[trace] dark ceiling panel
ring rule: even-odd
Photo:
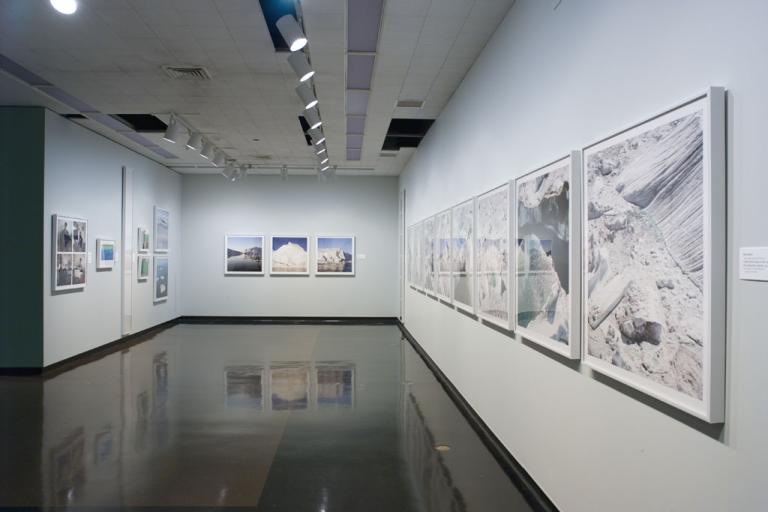
[[[114,114],[110,116],[137,132],[154,133],[161,133],[165,132],[167,128],[167,124],[153,115],[149,114]]]
[[[390,151],[398,150],[403,147],[417,147],[435,120],[427,119],[392,119],[383,145],[381,150]]]

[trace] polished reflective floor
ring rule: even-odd
[[[444,392],[426,366],[395,326],[291,326],[178,325],[132,347],[50,378],[0,378],[0,447],[0,507],[21,506],[65,507],[236,506],[257,510],[314,511],[520,511],[531,510]]]

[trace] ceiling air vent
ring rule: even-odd
[[[168,66],[163,66],[164,70],[169,77],[173,79],[190,80],[209,80],[213,77],[206,68],[201,66],[187,65],[177,65],[179,66],[170,65]]]
[[[422,108],[425,101],[419,100],[399,100],[397,103],[397,107],[404,108]]]
[[[397,153],[391,152],[380,152],[379,156],[381,157],[388,158],[393,158],[397,156]]]

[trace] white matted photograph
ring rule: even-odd
[[[516,207],[514,241],[515,280],[514,287],[516,291],[514,322],[516,332],[527,339],[572,359],[580,358],[580,291],[580,251],[578,223],[580,219],[580,152],[573,152],[568,156],[517,178],[514,183],[514,203]]]
[[[154,256],[154,276],[153,301],[156,303],[167,301],[169,290],[169,260],[167,256]]]
[[[449,302],[451,301],[451,210],[449,209],[439,213],[434,217],[435,221],[434,257],[435,273],[435,292],[438,297]]]
[[[324,275],[329,276],[355,276],[355,235],[315,235],[315,275],[320,276]]]
[[[137,251],[140,253],[146,253],[150,251],[150,233],[146,228],[142,227],[138,227],[137,234]]]
[[[435,224],[434,217],[430,217],[421,222],[420,242],[421,270],[420,268],[421,288],[428,293],[433,294],[435,290],[434,280],[435,276],[434,245],[435,236],[434,231]]]
[[[224,272],[228,275],[264,275],[264,235],[225,235],[224,258]]]
[[[169,249],[169,223],[170,211],[154,206],[154,252],[161,253],[166,253]]]
[[[270,275],[309,275],[309,236],[305,235],[273,235],[270,240]]]
[[[85,288],[87,277],[87,239],[88,233],[87,220],[54,214],[52,218],[52,269],[51,273],[52,291],[56,292],[61,291],[81,289]]]
[[[475,313],[475,284],[474,273],[475,269],[474,254],[475,212],[475,199],[470,199],[452,208],[451,247],[451,290],[453,302],[456,307],[471,313]]]
[[[137,260],[137,280],[140,282],[144,282],[148,280],[150,272],[150,255],[138,255]]]
[[[725,94],[722,88],[711,88],[707,93],[583,149],[585,200],[583,211],[584,303],[584,362],[593,369],[713,424],[724,420],[725,274]]]
[[[97,257],[96,262],[96,266],[97,270],[111,270],[115,266],[116,245],[115,240],[97,239],[97,244],[96,253]]]
[[[512,295],[511,291],[509,242],[510,236],[510,185],[508,183],[477,197],[476,205],[476,245],[477,315],[485,320],[507,329],[511,327],[510,315]]]

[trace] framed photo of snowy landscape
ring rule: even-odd
[[[224,260],[224,271],[226,275],[264,275],[264,235],[225,235]]]
[[[435,230],[435,224],[434,217],[430,217],[422,221],[421,240],[420,239],[421,262],[422,265],[420,275],[422,282],[422,289],[426,292],[432,294],[435,292],[435,256],[434,252]]]
[[[568,156],[516,179],[514,187],[516,211],[513,240],[515,244],[515,286],[516,294],[514,319],[515,331],[527,339],[550,349],[568,358],[576,359],[580,358],[580,310],[579,306],[580,264],[579,224],[580,220],[580,152],[574,152]]]
[[[434,274],[435,292],[438,297],[446,301],[451,302],[451,210],[447,209],[439,213],[435,216],[434,262],[435,270]]]
[[[507,183],[478,197],[476,203],[476,245],[477,315],[483,319],[506,329],[511,327],[510,313],[512,297],[510,277],[510,254],[509,247],[511,227],[510,214],[510,184]]]
[[[270,275],[309,275],[309,236],[305,235],[273,235],[270,241]]]
[[[415,241],[415,225],[411,225],[406,229],[407,267],[407,279],[408,283],[412,288],[416,288],[415,277],[415,267],[417,260],[416,254],[417,256]]]
[[[710,88],[708,92],[583,149],[583,184],[585,192],[583,214],[583,310],[583,361],[595,371],[609,376],[712,424],[724,421],[726,220],[725,193],[725,93],[723,88]]]
[[[316,243],[315,260],[315,274],[318,276],[355,276],[355,237],[352,235],[317,235],[315,238]]]
[[[159,253],[167,253],[169,248],[169,222],[170,212],[162,208],[155,206],[154,209],[154,252]]]
[[[475,203],[474,198],[453,207],[451,218],[451,288],[453,303],[456,307],[471,313],[475,313],[475,282],[474,275],[475,265],[474,261]]]

